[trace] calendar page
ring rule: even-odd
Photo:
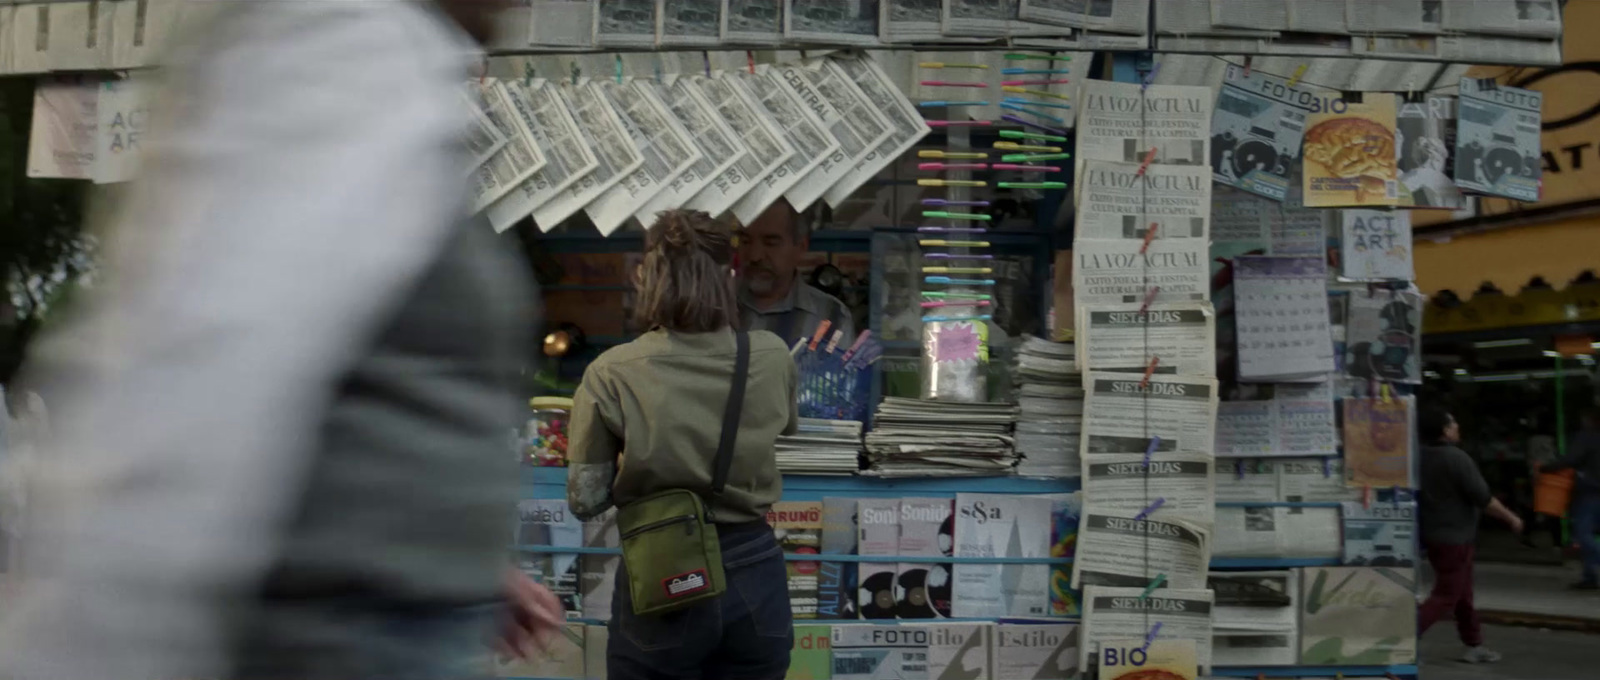
[[[1324,380],[1335,368],[1326,292],[1327,278],[1326,263],[1321,257],[1287,257],[1241,256],[1235,259],[1235,300],[1240,380],[1259,382],[1314,382]]]

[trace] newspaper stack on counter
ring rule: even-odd
[[[1054,477],[1080,477],[1079,438],[1082,430],[1083,388],[1071,343],[1057,343],[1030,336],[1019,350],[1015,375],[1018,385],[1018,413],[1015,432],[1016,448],[1019,458],[1017,474],[1025,476]]]
[[[1010,475],[1017,464],[1012,429],[1018,409],[1009,403],[957,403],[888,397],[879,406],[874,417],[874,428],[866,437],[867,469],[861,474],[888,477],[942,477]]]
[[[1203,671],[1212,666],[1213,591],[1201,588],[1180,589],[1174,588],[1162,589],[1147,593],[1141,588],[1125,588],[1090,586],[1084,590],[1084,613],[1081,626],[1082,644],[1079,649],[1081,669],[1088,669],[1090,660],[1098,653],[1101,642],[1125,640],[1144,640],[1154,631],[1154,640],[1192,640],[1195,644],[1197,660]]]
[[[798,433],[779,437],[776,444],[777,469],[786,474],[819,474],[844,475],[856,473],[859,467],[858,462],[863,449],[861,437],[863,426],[861,422],[800,418]]]
[[[1298,663],[1299,615],[1299,594],[1298,573],[1295,569],[1251,572],[1211,572],[1207,583],[1214,593],[1212,661],[1217,666],[1289,666]]]

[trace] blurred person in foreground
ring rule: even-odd
[[[1591,591],[1600,590],[1600,544],[1595,535],[1600,528],[1600,410],[1591,408],[1584,411],[1581,417],[1581,429],[1573,436],[1569,453],[1563,458],[1541,467],[1540,472],[1549,473],[1572,469],[1574,476],[1569,511],[1572,534],[1579,547],[1582,564],[1581,579],[1570,587],[1576,590]]]
[[[1437,622],[1453,614],[1461,641],[1470,648],[1460,660],[1470,663],[1494,662],[1501,658],[1499,654],[1484,647],[1480,623],[1474,604],[1473,565],[1477,532],[1481,514],[1485,512],[1509,525],[1515,534],[1523,533],[1523,521],[1491,495],[1490,488],[1473,460],[1459,448],[1459,426],[1452,415],[1438,405],[1422,406],[1418,416],[1419,438],[1422,444],[1419,456],[1420,481],[1419,504],[1422,544],[1436,575],[1433,590],[1418,612],[1418,638]]]
[[[682,489],[698,493],[717,527],[727,587],[722,595],[664,615],[634,615],[626,565],[618,569],[607,652],[607,677],[611,680],[699,678],[741,680],[780,680],[788,670],[793,631],[784,557],[765,516],[782,491],[775,458],[776,437],[797,431],[797,370],[785,346],[773,333],[748,332],[748,373],[724,493],[712,494],[713,471],[735,372],[737,311],[732,267],[732,229],[701,212],[664,211],[646,235],[644,258],[636,274],[638,323],[650,330],[636,340],[606,351],[588,367],[575,394],[569,429],[569,506],[583,520],[667,490]]]
[[[525,351],[532,287],[485,224],[467,224],[463,140],[467,119],[460,95],[492,2],[217,2],[177,52],[158,106],[172,135],[151,146],[139,180],[108,220],[105,275],[76,319],[37,347],[32,364],[53,387],[55,432],[31,495],[22,591],[0,622],[0,678],[7,680],[169,680],[222,677],[255,680],[454,680],[481,676],[497,632],[504,651],[528,653],[561,622],[560,606],[549,592],[508,567],[506,546],[517,492],[514,458],[504,442],[518,414],[513,381]]]
[[[798,271],[801,261],[810,250],[810,236],[815,218],[815,208],[798,214],[786,199],[780,199],[744,227],[739,244],[741,287],[739,293],[740,322],[745,329],[771,331],[791,347],[798,339],[811,337],[822,320],[830,322],[828,336],[840,330],[846,346],[855,339],[852,315],[847,306],[837,298],[805,282]]]

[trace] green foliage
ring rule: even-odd
[[[8,382],[20,363],[25,346],[43,322],[53,303],[69,293],[92,266],[92,242],[82,230],[84,200],[89,184],[83,181],[35,179],[27,178],[28,143],[32,117],[34,81],[29,78],[0,78],[0,383]]]

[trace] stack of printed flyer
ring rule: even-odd
[[[874,430],[866,436],[867,468],[862,474],[890,477],[994,476],[1012,474],[1017,463],[1012,428],[1018,409],[1009,403],[955,403],[888,397],[879,406],[874,419]]]
[[[1083,388],[1071,343],[1057,343],[1030,336],[1019,350],[1015,375],[1018,385],[1018,413],[1015,436],[1019,461],[1017,473],[1024,476],[1075,477],[1080,475],[1078,440],[1081,432],[1083,408]]]
[[[784,474],[854,474],[858,469],[858,463],[862,448],[862,422],[800,418],[798,433],[779,437],[776,446],[777,467]]]

